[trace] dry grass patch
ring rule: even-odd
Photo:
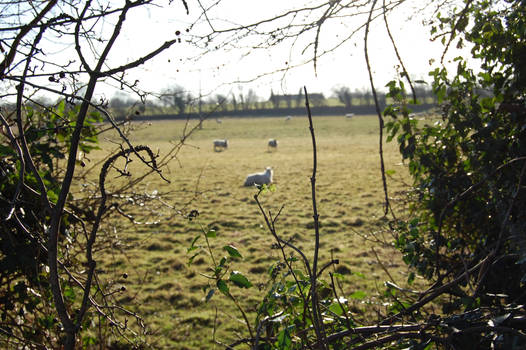
[[[284,206],[276,227],[281,237],[291,240],[311,257],[313,248],[312,206],[310,180],[312,169],[312,149],[307,120],[299,117],[286,122],[283,118],[225,118],[221,124],[211,121],[204,122],[204,128],[195,133],[163,172],[170,184],[152,175],[139,191],[162,194],[162,200],[155,208],[130,208],[137,221],[159,221],[154,225],[134,225],[124,219],[114,223],[117,228],[114,235],[121,244],[121,249],[112,254],[101,254],[98,258],[107,278],[127,284],[122,297],[132,309],[143,314],[151,332],[150,342],[161,348],[172,349],[209,348],[217,308],[222,324],[217,324],[216,337],[227,342],[233,340],[240,329],[237,312],[229,301],[217,294],[206,306],[203,289],[208,282],[204,276],[210,263],[205,256],[197,257],[191,266],[187,265],[186,249],[201,229],[195,221],[189,221],[183,216],[193,209],[200,211],[199,222],[206,227],[215,229],[219,235],[211,247],[220,254],[222,245],[229,244],[236,246],[244,257],[234,268],[246,274],[256,286],[265,284],[269,266],[280,259],[278,252],[271,247],[274,242],[265,225],[253,198],[257,190],[241,186],[247,174],[273,166],[277,191],[260,197],[266,209],[275,214]],[[393,278],[400,282],[404,280],[404,267],[397,252],[369,239],[385,225],[383,219],[383,194],[378,153],[377,120],[373,117],[357,117],[350,120],[342,117],[319,117],[314,119],[318,145],[317,199],[320,216],[322,250],[320,255],[322,264],[333,257],[341,260],[335,271],[345,276],[343,287],[347,295],[364,290],[372,304],[381,291],[383,281]],[[180,138],[185,125],[182,121],[139,123],[131,141],[137,144],[148,144],[163,157]],[[388,144],[385,151],[386,168],[396,170],[389,193],[402,198],[406,173],[395,146]],[[236,294],[248,311],[253,312],[265,291],[254,288]],[[230,146],[225,152],[213,152],[212,140],[216,138],[227,138]],[[372,312],[362,299],[350,299],[352,308],[360,312]],[[279,142],[278,151],[267,152],[267,138],[276,138]],[[130,276],[124,281],[119,278],[125,271]],[[103,145],[106,150],[114,146],[109,142]],[[387,276],[383,268],[388,266],[391,277]],[[374,247],[381,264],[372,251]]]

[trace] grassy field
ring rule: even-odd
[[[266,283],[268,267],[278,259],[278,252],[270,248],[274,242],[253,199],[256,189],[241,186],[247,174],[262,171],[269,165],[273,168],[276,191],[262,196],[264,207],[274,213],[284,206],[276,227],[283,239],[293,239],[296,245],[312,256],[314,237],[310,180],[313,154],[307,118],[296,117],[288,121],[283,118],[241,118],[205,121],[203,129],[196,131],[173,156],[163,174],[171,183],[166,182],[154,175],[147,178],[144,187],[136,188],[137,192],[159,196],[159,200],[133,212],[135,220],[151,224],[132,225],[125,219],[112,221],[113,230],[103,233],[113,237],[113,252],[98,255],[103,276],[127,287],[119,296],[124,305],[143,316],[148,332],[146,339],[153,347],[167,349],[211,349],[214,330],[216,339],[228,344],[239,337],[247,336],[240,315],[226,298],[217,294],[206,304],[202,289],[209,282],[201,274],[206,273],[209,262],[204,255],[188,265],[187,249],[202,226],[216,229],[219,237],[211,243],[221,257],[223,244],[236,246],[244,257],[234,268],[247,275],[255,285]],[[373,116],[357,116],[351,119],[340,117],[314,117],[318,153],[317,200],[321,226],[321,266],[331,259],[331,253],[340,260],[337,270],[345,276],[344,290],[347,295],[363,290],[368,295],[362,299],[350,299],[352,309],[365,318],[374,313],[377,297],[383,290],[382,282],[393,278],[399,283],[405,280],[405,268],[398,254],[391,248],[374,241],[376,237],[384,237],[383,196],[378,149],[378,120]],[[194,126],[172,121],[136,124],[131,139],[135,144],[147,144],[160,154],[160,160],[179,142],[184,129]],[[408,177],[394,143],[385,145],[386,169],[396,171],[389,179],[389,196],[394,199],[406,188],[402,180]],[[252,288],[248,290],[233,290],[251,316],[265,291]],[[228,138],[230,147],[224,152],[213,152],[212,139]],[[278,150],[270,152],[266,149],[269,137],[279,139]],[[200,212],[198,220],[190,221],[184,216],[194,209]],[[109,138],[103,141],[104,150],[114,147]],[[120,178],[110,180],[117,184]],[[384,269],[393,275],[389,278]]]

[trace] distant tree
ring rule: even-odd
[[[252,109],[254,106],[255,108],[255,102],[259,101],[258,100],[258,97],[255,91],[252,88],[248,90],[248,91],[244,98],[245,106],[247,107],[244,109]]]
[[[122,118],[128,115],[128,116],[133,114],[139,110],[138,106],[143,105],[139,100],[131,98],[125,94],[117,93],[109,100],[109,106],[113,114],[117,117]]]
[[[323,94],[319,93],[314,93],[309,95],[310,103],[315,107],[320,107],[325,106],[326,102],[326,100]]]
[[[296,96],[295,106],[298,107],[300,107],[304,105],[304,99],[303,88],[300,88],[298,94]]]
[[[379,105],[382,109],[386,107],[387,103],[387,97],[386,93],[382,92],[377,92],[377,97]]]
[[[271,88],[270,102],[271,102],[274,109],[280,108],[279,107],[279,103],[280,101],[277,95],[274,94],[272,89]]]
[[[285,101],[286,105],[286,107],[290,109],[291,107],[292,109],[292,106],[293,96],[289,94],[286,94],[282,96]]]
[[[345,105],[346,110],[350,110],[352,106],[352,95],[350,89],[347,87],[338,87],[333,89],[334,94],[335,94],[339,101]]]
[[[223,111],[224,112],[227,110],[228,104],[227,96],[226,96],[222,94],[216,94],[211,100],[212,104],[215,104],[219,110]]]
[[[110,108],[115,109],[124,109],[134,103],[129,100],[125,99],[120,96],[117,95],[110,99],[109,106]]]
[[[365,105],[367,106],[374,105],[373,95],[372,94],[371,90],[367,89],[364,89],[362,93],[364,106]]]
[[[231,95],[231,101],[233,108],[234,111],[237,111],[239,107],[237,101],[236,96],[233,92]]]
[[[165,105],[174,109],[176,114],[184,114],[187,107],[193,98],[191,94],[182,87],[177,85],[169,88],[166,88],[162,90],[159,98]]]

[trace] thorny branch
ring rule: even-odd
[[[71,188],[76,172],[77,152],[82,141],[86,118],[93,109],[100,111],[118,132],[128,147],[114,157],[134,154],[155,173],[161,174],[153,153],[149,148],[142,146],[134,147],[122,132],[106,109],[106,102],[102,99],[98,105],[93,99],[97,84],[107,78],[114,79],[134,91],[135,84],[126,83],[124,73],[154,58],[177,42],[173,37],[128,63],[111,67],[107,60],[132,10],[155,4],[150,0],[126,1],[121,7],[101,6],[90,0],[76,5],[70,2],[46,1],[21,2],[17,4],[19,11],[8,16],[0,15],[2,39],[0,48],[5,55],[0,63],[0,78],[8,91],[3,96],[16,96],[15,115],[10,119],[1,114],[1,127],[13,149],[19,169],[13,195],[9,199],[9,210],[6,217],[18,223],[18,230],[26,233],[41,245],[41,251],[47,255],[47,265],[49,269],[49,283],[56,311],[65,333],[64,349],[75,348],[76,338],[89,308],[93,306],[105,318],[109,318],[93,300],[91,287],[96,277],[93,253],[97,234],[105,214],[110,206],[106,205],[107,196],[104,187],[104,179],[109,169],[105,166],[118,158],[112,158],[103,167],[99,188],[101,192],[99,212],[86,218],[93,226],[86,238],[85,250],[87,269],[75,277],[60,259],[64,230],[68,224],[86,226],[81,218],[69,210],[83,214],[89,211],[69,205],[71,194]],[[68,147],[64,168],[60,169],[60,188],[56,199],[48,197],[48,184],[41,176],[34,162],[33,150],[26,137],[26,131],[33,121],[25,115],[25,103],[34,102],[32,95],[37,91],[44,91],[66,100],[66,105],[80,104],[77,115],[65,117],[54,115],[62,123],[75,123],[68,131]],[[42,213],[27,213],[49,218],[49,222],[39,221],[42,232],[33,237],[31,231],[19,217],[22,201],[19,197],[26,192],[42,201]],[[40,40],[52,37],[73,45],[70,51],[77,57],[67,62],[53,62],[46,57],[47,47]],[[83,295],[79,310],[73,310],[64,297],[64,284],[81,287]],[[105,32],[100,26],[111,23],[110,18],[117,20],[111,24],[109,38],[104,38]],[[25,183],[29,171],[33,175],[35,186]],[[180,0],[188,14],[189,10],[186,0]],[[148,153],[148,161],[138,153],[144,151]],[[66,248],[64,259],[68,259],[69,250],[78,248]],[[62,88],[53,88],[49,82],[60,84]],[[13,135],[12,123],[14,119],[17,135]],[[61,278],[61,272],[68,277]],[[66,223],[65,217],[72,221]],[[8,84],[16,84],[16,88]]]

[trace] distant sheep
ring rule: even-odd
[[[248,186],[268,184],[272,183],[273,170],[269,167],[267,167],[265,171],[260,173],[256,173],[248,175],[244,183],[244,186]]]
[[[278,141],[275,139],[269,139],[268,142],[268,149],[269,151],[273,149],[276,150],[277,150],[278,145]]]
[[[350,119],[354,117],[354,113],[349,113],[345,114],[345,117]]]
[[[228,147],[228,140],[226,139],[217,139],[213,141],[214,151],[216,152],[220,152],[227,149]]]
[[[286,116],[285,119],[285,121],[290,121],[292,118],[292,116],[288,115],[290,116]]]

